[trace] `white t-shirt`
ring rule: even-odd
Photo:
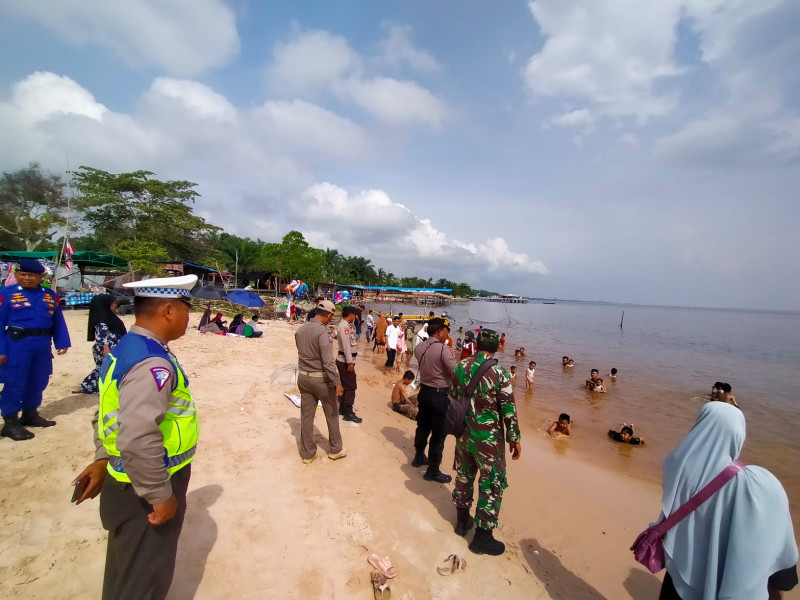
[[[387,347],[391,349],[396,349],[397,347],[398,339],[400,331],[400,328],[393,325],[389,325],[385,331],[385,335],[387,338]]]
[[[374,319],[371,313],[367,317],[367,327],[373,327],[374,325]]]
[[[535,375],[535,368],[528,368],[526,371],[526,379],[529,381],[534,381]]]

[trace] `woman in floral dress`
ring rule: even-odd
[[[93,358],[96,366],[92,371],[73,392],[78,393],[95,394],[99,393],[98,382],[99,370],[104,358],[127,332],[125,325],[116,313],[119,306],[130,303],[129,298],[122,296],[115,297],[109,294],[104,294],[93,297],[90,304],[87,339],[94,342],[92,349]]]

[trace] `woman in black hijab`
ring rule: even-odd
[[[92,371],[73,392],[80,393],[95,394],[99,392],[98,385],[99,370],[104,358],[127,332],[125,325],[116,313],[118,307],[130,303],[129,298],[122,296],[113,296],[109,294],[103,294],[94,297],[91,301],[89,311],[87,341],[93,341],[92,353],[96,366]]]
[[[232,333],[235,333],[238,326],[244,324],[243,315],[240,313],[235,315],[228,330]]]

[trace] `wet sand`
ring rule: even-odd
[[[511,464],[497,537],[509,545],[505,555],[498,558],[471,555],[465,540],[452,533],[451,486],[423,481],[423,470],[410,467],[414,423],[388,407],[392,378],[382,375],[381,361],[362,346],[356,412],[365,419],[361,425],[341,423],[348,457],[334,462],[324,457],[304,466],[298,456],[299,411],[282,393],[294,391],[288,366],[294,364],[293,326],[274,321],[263,326],[264,338],[253,340],[200,334],[192,330],[171,345],[187,373],[200,412],[201,430],[171,598],[301,598],[371,599],[369,553],[389,555],[400,573],[392,583],[393,599],[522,598],[582,599],[657,598],[660,579],[636,565],[627,549],[634,538],[659,513],[660,487],[574,458],[570,440],[551,441],[531,427],[523,426],[523,457]],[[106,536],[99,522],[97,499],[76,507],[70,503],[72,478],[92,459],[91,423],[97,397],[67,393],[92,367],[90,345],[85,340],[86,312],[68,312],[67,319],[75,346],[64,357],[56,357],[54,375],[41,414],[59,421],[56,427],[38,431],[35,440],[17,443],[0,439],[4,465],[0,475],[3,537],[0,541],[0,596],[7,597],[78,599],[100,597]],[[438,576],[435,565],[451,552],[467,558],[466,572],[450,577]],[[324,418],[318,413],[316,422],[321,451],[327,450]],[[443,466],[452,465],[454,440],[447,438]]]

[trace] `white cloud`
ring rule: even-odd
[[[567,127],[575,127],[590,128],[594,126],[595,122],[595,117],[589,109],[584,108],[554,116],[551,120],[552,123],[558,126]]]
[[[35,20],[67,42],[77,46],[91,45],[110,50],[129,65],[136,67],[154,67],[170,74],[190,76],[228,64],[239,53],[239,40],[233,11],[220,0],[137,0],[133,2],[109,2],[105,0],[38,0],[34,2],[21,2],[14,0],[0,0],[0,6],[7,12]]]
[[[276,45],[272,62],[267,68],[267,77],[272,89],[281,94],[313,94],[327,91],[339,98],[353,103],[383,123],[394,126],[421,124],[438,128],[448,120],[451,111],[445,102],[426,88],[413,81],[380,76],[368,76],[364,73],[366,61],[352,49],[345,38],[323,31],[301,31],[288,41]],[[406,52],[405,61],[411,61],[413,55],[418,67],[428,63],[416,54]],[[393,60],[400,60],[399,55],[395,55]]]
[[[379,264],[393,263],[405,272],[419,272],[420,259],[427,266],[437,265],[443,268],[456,269],[463,267],[478,268],[485,272],[507,272],[537,274],[547,273],[547,269],[541,261],[531,260],[526,254],[512,251],[504,239],[499,236],[476,243],[466,243],[450,237],[433,225],[431,219],[418,217],[402,204],[394,203],[383,190],[368,190],[352,195],[347,190],[327,182],[313,185],[293,205],[293,217],[308,239],[320,245],[334,247],[347,254],[362,252]]]
[[[590,101],[602,113],[617,116],[634,116],[642,120],[668,112],[675,104],[674,98],[656,91],[656,84],[661,80],[674,77],[682,71],[674,64],[675,25],[680,17],[680,1],[674,0],[644,3],[637,0],[607,0],[603,2],[576,3],[559,0],[536,0],[528,3],[546,41],[542,49],[529,59],[525,72],[526,85],[535,95],[573,98]]]
[[[381,62],[394,66],[398,66],[405,63],[415,70],[426,73],[436,73],[441,70],[441,66],[429,52],[415,46],[412,40],[412,28],[407,25],[389,25],[387,37],[380,41],[379,45],[381,53],[380,58]]]
[[[639,137],[632,133],[629,132],[622,135],[619,139],[620,143],[630,148],[635,148],[639,147],[640,143]]]
[[[315,30],[301,33],[286,42],[278,43],[274,50],[273,62],[267,67],[267,76],[274,90],[284,93],[299,93],[316,90],[321,87],[326,87],[332,82],[358,74],[361,70],[361,59],[344,37],[332,34],[326,31]]]

